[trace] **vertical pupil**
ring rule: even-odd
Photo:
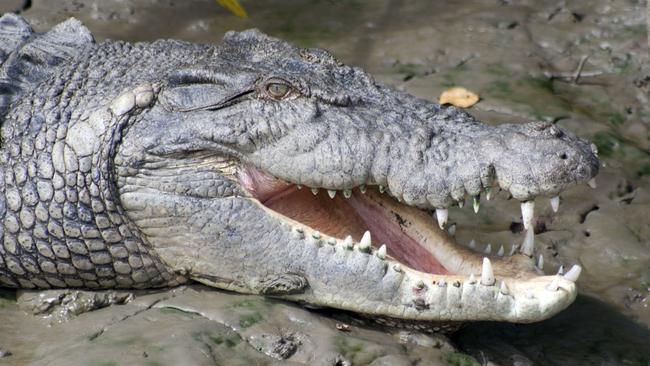
[[[285,94],[287,89],[285,85],[281,84],[273,84],[270,86],[270,90],[273,95],[277,96],[281,96]]]

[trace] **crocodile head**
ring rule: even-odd
[[[449,207],[473,198],[476,209],[481,195],[501,188],[522,202],[524,224],[529,227],[534,214],[533,203],[537,196],[555,197],[570,186],[588,182],[598,173],[598,160],[591,144],[552,124],[544,122],[490,126],[480,123],[458,108],[441,106],[382,85],[360,69],[343,64],[321,49],[302,49],[254,31],[227,34],[221,46],[207,49],[203,58],[183,63],[147,81],[156,94],[154,103],[136,116],[119,144],[114,161],[120,201],[127,215],[167,265],[190,278],[212,286],[247,293],[259,293],[320,306],[346,310],[395,324],[431,324],[478,320],[529,322],[546,319],[569,305],[576,296],[577,266],[563,276],[544,276],[531,259],[534,250],[531,229],[521,250],[486,257],[456,244],[444,230]],[[113,109],[118,111],[124,98],[117,98]]]

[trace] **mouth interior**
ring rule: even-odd
[[[357,187],[352,191],[352,195],[347,199],[340,190],[333,199],[329,197],[327,190],[321,189],[316,195],[308,188],[299,189],[296,185],[279,180],[256,170],[248,168],[240,176],[240,181],[244,187],[265,206],[283,215],[332,237],[343,240],[350,234],[355,242],[360,241],[365,231],[371,231],[373,246],[378,247],[385,243],[389,255],[401,263],[419,271],[434,274],[450,274],[449,270],[428,250],[403,229],[412,223],[403,219],[395,208],[389,210],[382,203],[386,200],[395,200],[388,195],[377,192],[364,194]],[[368,191],[373,190],[379,191],[374,187],[368,187]]]

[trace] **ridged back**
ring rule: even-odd
[[[83,49],[85,45],[93,44],[94,40],[89,30],[77,19],[71,18],[64,22],[59,24],[44,34],[35,33],[24,19],[14,14],[9,13],[0,17],[0,122],[13,103],[24,94],[49,75],[56,71],[58,67],[79,54]]]

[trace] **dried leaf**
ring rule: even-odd
[[[241,18],[247,18],[248,16],[247,12],[239,2],[238,0],[215,0],[218,2],[217,3],[231,11],[233,14]]]
[[[444,91],[439,98],[439,104],[450,104],[457,107],[466,108],[470,107],[478,102],[479,98],[478,94],[472,92],[464,88],[460,87],[454,87]]]

